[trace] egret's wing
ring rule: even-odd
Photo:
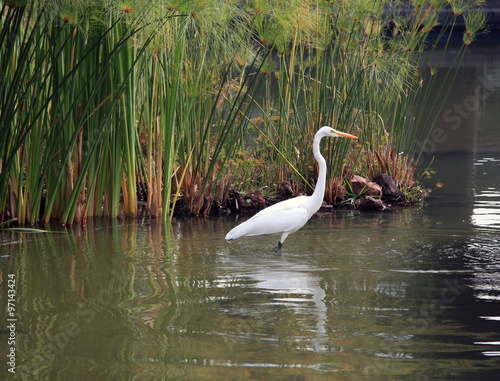
[[[279,203],[263,210],[248,220],[239,225],[230,231],[226,236],[226,240],[234,240],[244,236],[252,236],[287,232],[292,233],[301,228],[308,220],[308,210],[303,206],[291,205],[279,205],[284,203]]]

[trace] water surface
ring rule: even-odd
[[[14,272],[18,279],[18,371],[28,379],[188,379],[333,379],[374,379],[411,377],[417,379],[491,379],[500,371],[500,283],[499,236],[497,230],[457,222],[454,215],[435,220],[423,209],[404,209],[371,214],[347,211],[317,216],[303,229],[290,237],[280,253],[273,252],[275,240],[271,238],[244,240],[229,246],[223,239],[224,233],[235,223],[227,219],[177,221],[170,232],[155,222],[89,226],[87,231],[69,236],[19,236],[17,243],[2,244],[3,275]]]

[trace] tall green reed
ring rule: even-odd
[[[156,35],[155,41],[151,45],[152,61],[141,81],[147,85],[149,77],[153,79],[149,86],[153,91],[146,92],[141,103],[147,107],[141,112],[146,154],[146,174],[150,215],[158,216],[160,211],[165,220],[172,217],[177,200],[181,200],[185,210],[196,215],[208,213],[214,195],[227,193],[228,185],[217,190],[218,178],[224,178],[219,170],[232,151],[241,141],[241,125],[236,122],[240,111],[244,113],[243,100],[251,88],[256,88],[254,78],[248,70],[254,65],[247,61],[240,67],[233,65],[235,52],[247,44],[248,30],[245,26],[247,16],[232,2],[221,3],[214,1],[205,3],[178,2],[167,7],[173,16]],[[164,184],[161,199],[159,193],[158,180],[162,171]],[[153,154],[161,152],[163,146],[163,161]],[[237,34],[239,24],[244,27]]]
[[[11,176],[10,201],[18,200],[18,210],[10,210],[10,214],[19,216],[21,223],[38,221],[43,206],[43,222],[55,216],[64,224],[71,224],[75,220],[85,220],[88,212],[100,214],[105,192],[104,207],[106,215],[117,216],[120,197],[120,181],[132,177],[133,189],[131,198],[135,198],[135,125],[124,130],[117,124],[120,118],[136,120],[125,110],[117,110],[120,98],[127,97],[126,91],[133,91],[130,78],[135,62],[130,60],[129,40],[139,29],[137,25],[124,30],[123,15],[108,13],[96,2],[73,2],[57,4],[31,4],[5,10],[2,15],[26,12],[36,21],[26,20],[24,37],[19,30],[10,36],[17,44],[2,43],[2,49],[8,54],[26,58],[12,61],[11,66],[6,68],[8,81],[2,85],[2,91],[10,103],[2,107],[2,134],[10,132],[7,126],[17,133],[13,151],[2,150],[8,157],[2,160],[2,177]],[[2,34],[15,24],[15,18],[5,18],[2,27]],[[135,202],[126,208],[127,213],[133,215]],[[126,162],[126,177],[122,175],[122,161]],[[125,63],[116,68],[116,61]],[[7,182],[2,178],[2,187]],[[21,86],[22,91],[14,93]]]

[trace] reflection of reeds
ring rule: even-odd
[[[3,2],[0,18],[0,200],[1,220],[17,217],[19,224],[31,224],[55,218],[70,226],[74,221],[85,222],[88,216],[136,216],[139,197],[152,217],[172,218],[176,203],[194,215],[206,215],[212,204],[225,204],[232,182],[254,189],[268,184],[272,192],[286,180],[295,193],[307,191],[317,175],[310,149],[313,134],[322,124],[358,134],[367,160],[357,160],[350,143],[341,139],[324,148],[329,164],[329,185],[326,196],[331,202],[340,183],[353,172],[388,171],[405,175],[405,183],[412,184],[415,144],[424,135],[418,123],[431,124],[436,120],[413,109],[417,98],[428,99],[432,86],[421,91],[422,80],[432,85],[435,78],[426,79],[417,64],[428,34],[437,21],[437,5],[429,3],[410,12],[388,16],[384,2],[361,0],[352,2],[264,1],[178,1],[165,5],[158,0],[107,2],[77,0],[70,2]],[[485,18],[470,1],[464,47],[481,29]],[[263,82],[266,98],[262,103],[256,93]],[[437,89],[444,100],[446,89]],[[455,4],[454,13],[465,12]],[[455,15],[445,21],[453,26]]]

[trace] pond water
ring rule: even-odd
[[[498,45],[470,49],[438,125],[445,133],[433,136],[424,160],[434,155],[432,183],[440,183],[421,207],[374,212],[342,211],[314,216],[304,228],[289,237],[280,253],[273,251],[277,237],[261,237],[225,243],[224,234],[246,217],[177,220],[167,229],[159,221],[90,222],[84,230],[76,228],[68,234],[2,234],[0,248],[1,323],[0,334],[0,379],[47,380],[153,380],[157,379],[208,380],[266,379],[289,380],[375,380],[382,379],[497,380],[500,373],[500,57]],[[15,375],[9,373],[10,346],[7,341],[15,336]],[[10,289],[16,292],[12,301],[15,311],[11,317],[7,308]]]

